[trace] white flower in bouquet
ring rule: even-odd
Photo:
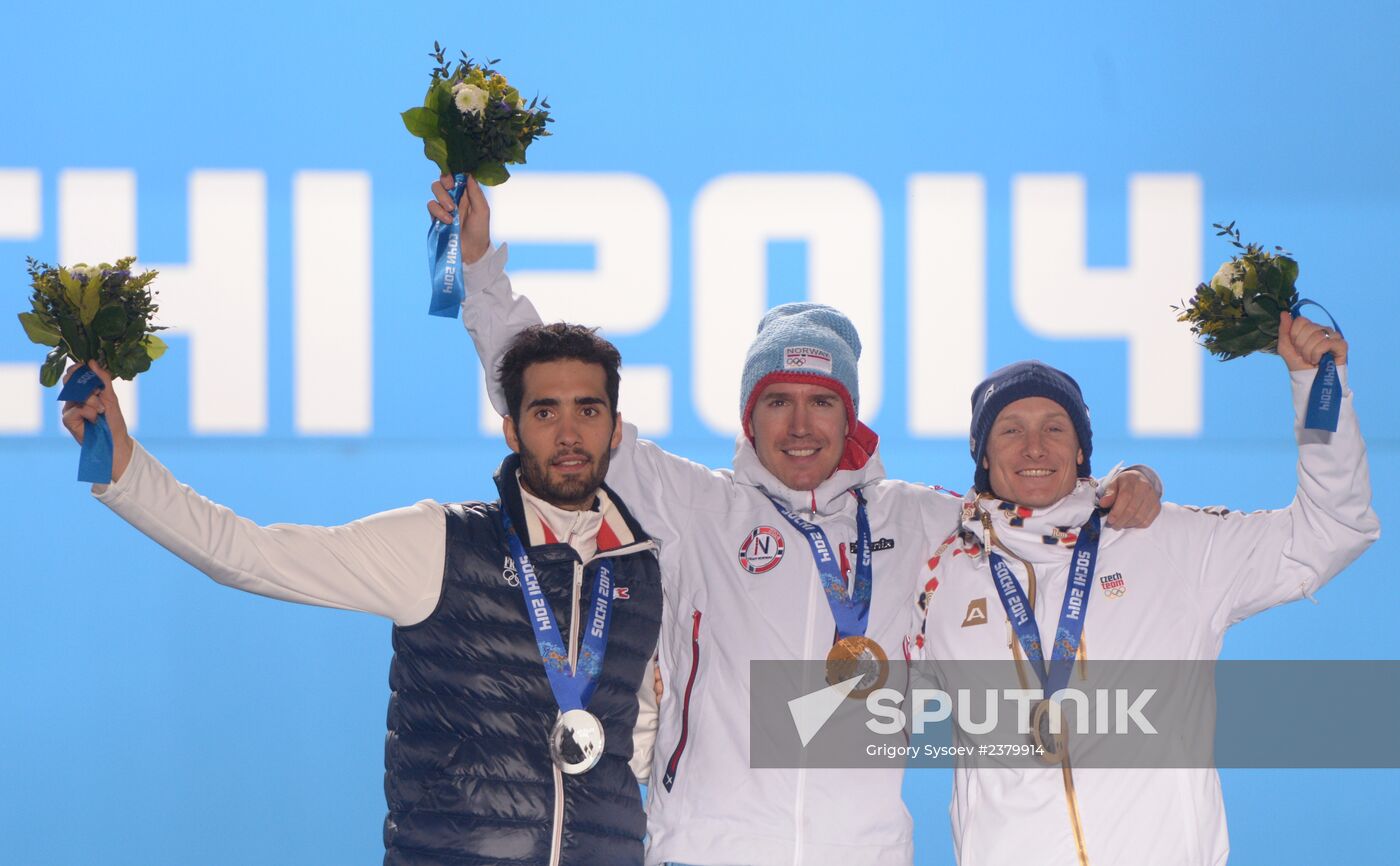
[[[1243,259],[1224,262],[1210,280],[1210,286],[1218,292],[1228,291],[1237,299],[1242,299],[1247,291],[1253,291],[1258,285],[1257,270],[1251,261]]]
[[[473,84],[462,82],[453,87],[454,100],[457,107],[462,113],[467,115],[480,114],[485,109],[489,95],[487,91]]]

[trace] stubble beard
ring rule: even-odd
[[[555,455],[543,460],[523,447],[520,452],[522,482],[531,493],[557,507],[572,510],[578,510],[590,507],[598,489],[602,484],[608,470],[610,455],[606,451],[596,459],[582,451],[569,452],[589,457],[594,470],[586,476],[577,476],[572,478],[552,479],[549,473],[549,463]]]

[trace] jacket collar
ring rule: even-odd
[[[987,547],[986,530],[989,525],[999,546],[1019,558],[1032,563],[1064,562],[1075,544],[1079,530],[1094,511],[1098,493],[1097,482],[1091,478],[1078,480],[1074,490],[1052,505],[1041,508],[1031,508],[1002,500],[991,494],[978,494],[975,490],[963,497],[962,528]]]
[[[520,456],[511,452],[493,475],[498,490],[500,507],[508,514],[514,527],[525,527],[528,537],[524,539],[527,547],[538,547],[560,543],[552,539],[548,527],[525,507],[517,475],[520,467]],[[599,552],[604,553],[611,549],[616,549],[651,540],[618,496],[605,484],[600,487],[598,497],[594,507],[602,512],[602,524],[598,534]]]
[[[848,437],[846,453],[836,471],[812,491],[798,491],[787,487],[761,464],[752,442],[743,433],[737,437],[735,455],[733,463],[736,481],[756,488],[779,501],[792,510],[826,516],[854,507],[853,490],[884,479],[885,475],[878,451],[878,438],[862,424],[857,436]],[[858,460],[852,453],[853,446],[859,450]]]

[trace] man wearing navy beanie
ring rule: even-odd
[[[957,766],[951,811],[956,860],[964,865],[1013,863],[1032,850],[1040,861],[1067,866],[1129,863],[1135,866],[1226,862],[1229,846],[1218,774],[1207,764],[1071,765],[1070,755],[1092,754],[1105,742],[1084,726],[1066,723],[1058,730],[1034,720],[1060,714],[1056,693],[1096,695],[1098,703],[1074,705],[1080,722],[1109,708],[1101,695],[1129,693],[1122,663],[1143,660],[1211,661],[1219,656],[1227,627],[1275,605],[1310,596],[1379,537],[1366,458],[1345,376],[1347,344],[1340,336],[1284,312],[1280,317],[1278,351],[1290,370],[1298,446],[1297,493],[1286,509],[1248,513],[1165,504],[1152,526],[1128,534],[1100,524],[1096,482],[1089,475],[1092,436],[1087,406],[1073,378],[1038,361],[1023,361],[993,372],[973,393],[970,444],[977,487],[965,498],[961,526],[930,557],[916,609],[919,627],[910,644],[913,660],[938,660],[943,689],[972,691],[998,688],[996,660],[1008,660],[1030,688],[1030,741],[1043,762],[990,768],[971,758]],[[1334,434],[1304,429],[1308,393],[1323,353],[1335,356],[1340,387],[1338,426]],[[1210,734],[1164,727],[1159,733],[1178,748]]]
[[[1088,410],[1077,382],[1066,373],[1035,360],[1027,360],[1008,365],[990,374],[973,392],[970,449],[975,466],[975,487],[980,491],[991,490],[986,457],[987,441],[994,421],[1008,405],[1027,397],[1040,397],[1057,403],[1067,415],[1077,437],[1079,455],[1076,477],[1090,477],[1090,456],[1092,452],[1092,433]]]
[[[927,486],[891,480],[884,475],[876,434],[858,419],[860,338],[847,316],[825,304],[799,303],[777,306],[762,318],[745,358],[738,404],[743,433],[737,438],[732,470],[710,470],[640,439],[630,424],[612,457],[606,482],[628,501],[659,548],[666,599],[658,667],[667,687],[661,699],[648,802],[648,866],[676,862],[697,866],[784,863],[800,866],[898,866],[912,862],[912,822],[901,796],[902,767],[856,773],[822,768],[750,768],[750,661],[756,659],[825,659],[877,667],[902,654],[919,575],[933,545],[955,526],[962,503]],[[478,349],[497,410],[506,410],[497,381],[496,359],[515,331],[540,320],[529,300],[513,294],[505,269],[506,249],[488,250],[485,201],[470,184],[463,202],[464,321]],[[1157,495],[1140,475],[1121,485],[1115,514],[1154,514]],[[438,220],[451,221],[452,199],[438,183],[429,209]]]

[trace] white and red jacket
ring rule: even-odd
[[[927,487],[885,479],[873,432],[858,435],[867,456],[846,462],[814,491],[789,490],[761,465],[749,440],[739,437],[732,470],[712,470],[662,450],[626,424],[623,442],[612,456],[607,480],[659,546],[666,604],[659,653],[665,685],[649,789],[647,864],[804,864],[808,866],[895,866],[912,863],[912,822],[901,796],[903,769],[750,769],[749,665],[752,659],[824,659],[834,643],[835,627],[808,541],[777,512],[770,495],[822,528],[847,563],[857,536],[855,488],[866,497],[873,542],[873,592],[867,632],[891,658],[901,658],[920,575],[933,544],[957,524],[960,500]],[[540,318],[528,300],[513,293],[504,271],[504,247],[467,267],[464,318],[487,371],[494,371],[511,337]],[[489,375],[494,405],[504,414],[506,407],[495,375]]]
[[[1286,509],[1245,513],[1167,505],[1151,527],[1127,533],[1104,527],[1084,625],[1083,646],[1089,672],[1097,660],[1213,660],[1219,656],[1227,627],[1253,614],[1309,595],[1358,557],[1379,536],[1366,458],[1343,368],[1344,395],[1336,434],[1304,430],[1298,420],[1298,485],[1295,499]],[[1044,646],[1051,646],[1065,593],[1075,532],[1093,510],[1092,484],[1082,481],[1076,491],[1047,509],[1001,508],[996,500],[967,501],[961,532],[948,540],[931,561],[915,616],[915,657],[945,660],[1011,659],[1015,640],[986,558],[987,539],[979,512],[987,511],[1000,553],[1029,594],[1028,564],[1035,574],[1034,613]],[[1075,769],[1073,786],[1088,863],[1145,865],[1224,864],[1229,851],[1220,785],[1215,769]],[[1081,864],[1063,771],[1056,766],[1030,769],[957,769],[950,812],[956,853],[961,866],[991,866],[1028,860],[1049,866]],[[1313,370],[1292,373],[1293,402],[1301,420]],[[1069,685],[1083,675],[1078,665]]]

